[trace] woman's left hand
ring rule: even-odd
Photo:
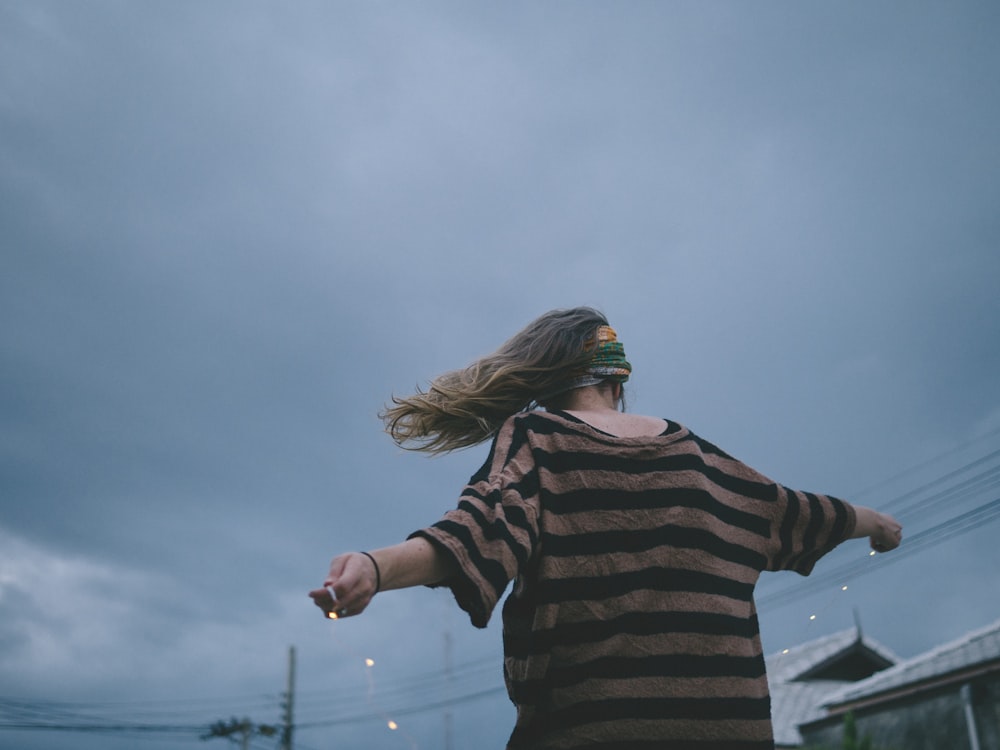
[[[357,615],[364,611],[376,593],[377,575],[373,561],[360,552],[350,552],[336,557],[331,561],[329,573],[323,583],[324,587],[308,592],[310,596],[327,617],[334,619]]]

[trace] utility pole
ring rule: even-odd
[[[450,631],[446,630],[444,633],[444,639],[445,657],[444,661],[445,671],[449,692],[451,692],[452,682],[452,637]],[[445,750],[453,750],[453,716],[450,707],[445,710],[444,718],[445,726]]]
[[[240,743],[242,750],[248,750],[252,736],[272,737],[279,733],[279,727],[272,725],[256,724],[248,718],[238,719],[234,717],[227,722],[219,720],[210,726],[207,733],[200,736],[202,740],[223,737]],[[282,706],[284,711],[280,743],[281,750],[292,750],[292,738],[294,723],[295,655],[295,649],[293,645],[289,648],[288,665],[287,688]]]
[[[281,750],[293,750],[294,706],[295,674],[295,646],[289,647],[288,662],[287,687],[283,704],[284,711],[283,720],[283,727],[280,746]]]

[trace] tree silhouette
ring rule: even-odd
[[[240,743],[242,750],[248,750],[251,737],[255,735],[267,737],[273,736],[278,733],[278,728],[271,725],[256,725],[248,718],[238,719],[234,717],[227,721],[218,721],[211,725],[208,733],[201,735],[202,740],[217,738],[225,738],[231,741]]]
[[[858,732],[855,718],[853,712],[849,712],[845,715],[844,722],[844,733],[843,750],[872,750],[872,740],[870,735],[865,735],[862,739],[858,740]]]

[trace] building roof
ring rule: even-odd
[[[854,683],[844,679],[825,679],[823,675],[837,673],[836,664],[861,658],[870,663],[871,671],[893,664],[898,660],[895,654],[874,640],[862,635],[855,629],[847,629],[800,645],[766,657],[768,677],[772,701],[772,720],[776,746],[799,747],[803,741],[798,729],[799,725],[824,717],[826,713],[823,707],[831,696]]]
[[[929,684],[937,685],[948,680],[949,676],[958,677],[976,668],[1000,669],[1000,619],[989,625],[917,656],[900,662],[889,668],[857,683],[845,686],[827,696],[823,706],[832,708],[841,705],[869,699],[882,694]]]

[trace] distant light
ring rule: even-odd
[[[848,586],[847,585],[843,585],[841,588],[842,591],[846,591],[848,590]]]
[[[811,621],[816,619],[817,616],[815,614],[811,614],[809,618]]]
[[[370,658],[366,658],[365,661],[366,667],[370,667],[374,666],[374,660]]]
[[[390,730],[396,730],[398,729],[398,725],[394,721],[390,720],[387,725]]]
[[[871,550],[869,553],[869,556],[875,556],[876,554],[875,550]]]
[[[339,619],[337,613],[333,611],[327,613],[327,618],[332,620]]]
[[[787,648],[782,651],[782,654],[788,654],[790,651],[791,650]]]

